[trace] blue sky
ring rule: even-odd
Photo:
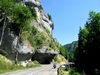
[[[100,0],[40,0],[43,8],[45,12],[50,14],[52,17],[54,24],[53,37],[56,38],[57,38],[58,42],[63,45],[70,43],[74,41],[78,40],[79,27],[82,27],[83,29],[85,22],[86,24],[86,21],[89,16],[88,13],[89,15],[89,11],[94,10],[92,11],[99,12],[100,12]]]

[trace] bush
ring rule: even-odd
[[[27,67],[33,67],[40,66],[40,63],[38,61],[34,60],[35,61],[30,61],[27,65]]]
[[[67,60],[68,56],[68,52],[64,46],[60,46],[59,48],[61,56],[62,54]]]
[[[77,71],[75,67],[71,68],[69,68],[69,75],[83,75],[78,72]]]
[[[27,2],[24,4],[26,4],[31,12],[33,17],[34,17],[35,20],[37,16],[36,11],[34,7],[34,4],[31,2]]]
[[[41,64],[36,60],[32,61],[35,63],[33,64]]]
[[[52,18],[50,14],[47,14],[50,21],[51,20],[52,22]]]
[[[25,66],[28,67],[34,67],[35,64],[31,61],[32,62],[30,62]]]

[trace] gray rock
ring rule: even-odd
[[[40,0],[16,0],[24,3],[26,2],[30,2],[34,4],[35,6],[40,7],[41,5]]]
[[[26,2],[30,2],[34,4],[32,5],[35,5],[36,15],[37,13],[37,18],[38,22],[44,26],[44,27],[50,31],[50,34],[52,34],[52,30],[54,29],[54,23],[50,20],[49,19],[49,18],[46,12],[44,12],[44,10],[42,8],[40,0],[18,0],[16,1],[20,1],[24,3]]]
[[[26,42],[21,40],[20,42],[18,35],[17,37],[14,32],[9,30],[9,29],[6,28],[3,38],[3,40],[0,47],[0,52],[6,55],[9,59],[14,60],[16,60],[17,57],[18,61],[24,61],[32,59],[33,60],[37,60],[41,63],[50,63],[54,57],[55,55],[59,54],[59,50],[55,50],[51,49],[53,50],[48,50],[49,47],[48,46],[44,46],[39,49],[35,52],[34,53],[34,48],[30,46],[30,44]],[[54,25],[53,21],[49,20],[49,19],[48,15],[44,11],[42,8],[40,0],[18,0],[16,1],[20,1],[24,3],[25,5],[25,2],[29,2],[28,1],[33,3],[34,6],[35,4],[35,8],[37,16],[37,20],[32,20],[30,24],[38,29],[38,31],[42,32],[48,39],[52,39],[48,36],[48,34],[45,30],[45,28],[49,30],[51,35],[52,33],[53,28],[54,30]],[[0,38],[2,33],[2,28],[0,28]]]
[[[2,43],[1,44],[0,49],[5,51],[6,53],[7,51],[7,57],[12,60],[15,60],[16,54],[17,51],[18,53],[18,59],[19,61],[26,60],[27,58],[27,60],[31,58],[34,53],[34,50],[31,46],[30,48],[28,43],[24,43],[24,40],[23,42],[19,42],[19,39],[18,38],[13,31],[11,33],[8,28],[7,30],[6,28],[5,33],[3,37]],[[0,32],[0,37],[2,33],[1,34],[2,30],[1,32],[2,28],[1,27]]]
[[[37,50],[37,53],[42,53],[46,54],[44,53],[53,54],[59,54],[59,52],[60,51],[56,50],[51,49],[53,50],[48,50],[48,46],[44,46]]]
[[[33,55],[32,60],[37,60],[42,64],[47,64],[51,63],[51,62],[55,55],[59,54],[59,51],[57,50],[53,51],[55,50],[47,50],[48,48],[48,46],[44,46],[42,47],[36,51],[37,52]]]
[[[43,32],[44,32],[43,27],[40,25],[34,20],[31,21],[31,26],[35,26],[33,27],[37,28],[38,31]]]

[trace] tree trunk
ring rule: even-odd
[[[4,23],[2,33],[0,41],[0,45],[2,44],[3,34],[4,36],[4,31],[7,25],[6,21],[8,20],[5,18],[4,19]]]

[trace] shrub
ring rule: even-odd
[[[51,20],[52,22],[52,18],[50,14],[47,14],[50,21]]]
[[[34,67],[35,64],[31,61],[25,66],[28,67]]]
[[[75,67],[71,68],[69,68],[69,75],[83,75],[78,72],[77,71]]]
[[[32,61],[35,63],[33,64],[41,64],[36,60]]]
[[[34,4],[31,2],[27,2],[24,4],[26,4],[31,12],[33,17],[34,17],[35,20],[37,16],[36,11],[34,7]]]

